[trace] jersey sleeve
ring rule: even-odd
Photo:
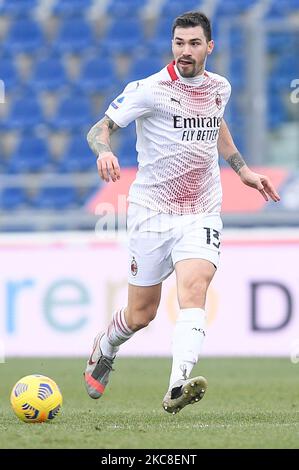
[[[128,84],[122,93],[112,101],[105,113],[111,119],[120,127],[125,127],[138,118],[150,115],[152,110],[151,94],[148,86],[142,81],[136,81]]]
[[[224,85],[223,94],[224,102],[224,106],[226,106],[230,98],[231,94],[231,86],[230,82],[226,79],[224,79]]]

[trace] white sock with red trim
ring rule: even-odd
[[[172,346],[173,358],[172,368],[169,385],[169,389],[177,381],[181,379],[188,378],[194,366],[197,362],[201,351],[203,342],[205,335],[206,315],[204,310],[200,308],[188,308],[180,310],[174,330]]]
[[[113,316],[111,321],[105,333],[100,341],[100,347],[103,354],[105,356],[113,358],[119,350],[119,346],[128,340],[134,333],[128,326],[125,317],[125,308],[120,309]]]

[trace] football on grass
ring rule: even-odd
[[[62,403],[62,396],[58,386],[51,378],[41,375],[36,374],[26,376],[20,379],[13,387],[10,398],[11,404],[14,411],[18,418],[25,422],[30,423],[42,422],[54,419],[61,409]]]

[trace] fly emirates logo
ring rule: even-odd
[[[217,141],[222,118],[214,116],[215,117],[204,117],[197,115],[196,117],[186,118],[182,116],[178,115],[173,115],[173,124],[175,129],[182,129],[182,141]]]

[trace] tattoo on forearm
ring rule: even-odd
[[[238,173],[239,173],[240,169],[246,164],[244,160],[239,152],[236,152],[236,153],[227,158],[227,161],[235,172]]]
[[[114,130],[112,129],[116,130],[118,127],[110,118],[106,116],[104,119],[105,119],[105,120],[108,124],[109,129]]]
[[[87,137],[88,143],[93,152],[97,156],[102,152],[111,152],[110,141],[110,137],[112,133],[116,131],[119,127],[107,116],[106,116],[93,126],[88,133]]]

